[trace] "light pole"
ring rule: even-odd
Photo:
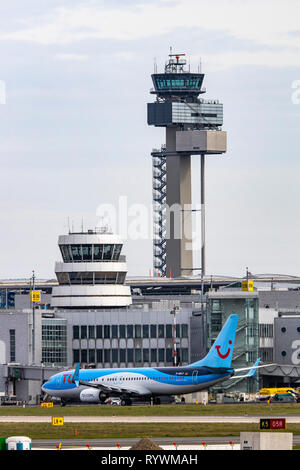
[[[33,321],[33,329],[32,334],[33,340],[32,338],[33,348],[33,364],[35,364],[35,305],[34,298],[32,303]],[[33,291],[35,291],[35,273],[33,269],[32,282]]]
[[[179,309],[179,307],[178,306],[174,306],[170,313],[171,314],[173,315],[173,351],[174,367],[177,367],[177,354],[176,335],[176,314]]]
[[[31,334],[31,363],[34,364],[35,362],[35,303],[34,299],[35,283],[35,273],[33,269],[32,273],[32,277],[30,279],[30,300],[32,308],[32,322],[31,329],[32,327]]]

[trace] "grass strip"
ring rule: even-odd
[[[121,438],[140,438],[144,437],[155,438],[164,437],[164,438],[205,436],[210,437],[239,436],[241,432],[259,432],[259,425],[255,424],[222,423],[188,424],[180,424],[180,426],[171,426],[167,423],[160,423],[159,425],[150,423],[131,424],[123,423],[114,424],[110,423],[67,423],[62,426],[52,426],[51,424],[37,423],[0,423],[0,436],[12,436],[23,435],[35,439],[57,439],[59,441],[63,439],[75,439],[75,430],[77,430],[77,439],[90,439]],[[300,424],[288,424],[285,430],[273,432],[291,432],[295,435],[300,435]]]
[[[168,405],[150,406],[146,405],[140,406],[102,406],[98,405],[86,406],[64,406],[66,407],[54,406],[53,408],[29,407],[0,407],[0,416],[247,416],[264,416],[275,415],[279,416],[300,415],[300,404],[248,404],[204,405]]]

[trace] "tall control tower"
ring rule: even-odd
[[[154,268],[156,275],[168,277],[190,276],[193,272],[192,229],[191,155],[201,155],[201,270],[203,277],[206,272],[205,249],[205,155],[220,154],[226,152],[226,133],[220,129],[223,123],[223,105],[217,100],[205,100],[198,97],[207,91],[202,86],[204,78],[204,73],[191,73],[186,64],[185,54],[170,54],[163,73],[153,73],[152,78],[154,88],[149,92],[156,95],[156,101],[147,105],[147,124],[166,128],[166,142],[158,149],[152,151],[153,165],[154,242],[153,240]]]

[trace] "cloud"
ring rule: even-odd
[[[59,60],[76,61],[83,61],[88,59],[88,57],[87,55],[73,54],[62,53],[60,54],[56,54],[54,58]]]
[[[127,6],[121,3],[119,8],[104,7],[103,4],[89,3],[77,5],[72,4],[72,8],[58,7],[46,16],[28,19],[28,27],[2,35],[2,39],[8,39],[37,42],[41,44],[70,43],[91,38],[106,38],[122,40],[135,40],[170,33],[179,28],[196,28],[212,31],[222,31],[238,39],[249,40],[261,45],[294,47],[296,40],[299,47],[299,39],[296,35],[290,34],[299,29],[299,23],[300,5],[298,0],[246,0],[216,0],[212,2],[197,0],[162,1]]]
[[[91,39],[104,39],[122,41],[137,41],[176,33],[180,29],[193,30],[193,40],[195,40],[195,31],[220,33],[231,40],[233,51],[223,53],[222,41],[214,43],[219,53],[209,54],[205,59],[209,70],[244,65],[263,65],[280,67],[299,66],[300,58],[299,50],[300,42],[299,28],[300,4],[298,0],[229,0],[216,0],[212,2],[201,0],[155,0],[143,3],[137,2],[129,4],[120,2],[120,6],[110,6],[105,2],[101,3],[95,2],[73,3],[72,8],[58,7],[40,16],[22,19],[22,29],[0,34],[0,40],[31,42],[43,45],[68,45]],[[70,53],[55,55],[58,60],[85,60],[87,56]],[[193,44],[191,39],[191,49]]]
[[[232,67],[251,66],[276,67],[282,68],[291,67],[300,67],[300,56],[299,51],[289,50],[284,49],[280,52],[266,49],[261,49],[263,50],[253,52],[249,51],[235,51],[216,54],[208,54],[201,57],[204,72],[219,71],[227,69]],[[191,60],[197,61],[198,57],[191,56]]]

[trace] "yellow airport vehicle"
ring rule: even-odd
[[[295,390],[291,387],[282,387],[280,388],[264,388],[259,390],[259,395],[262,396],[273,396],[277,394],[291,393],[295,393]]]

